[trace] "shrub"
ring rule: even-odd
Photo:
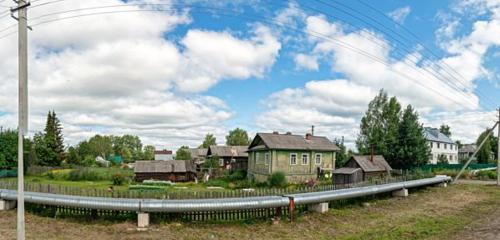
[[[234,181],[245,180],[246,178],[247,172],[244,170],[236,170],[231,172],[225,177],[230,181]]]
[[[112,179],[113,185],[119,186],[123,185],[126,181],[127,180],[126,177],[119,173],[115,173],[114,175],[113,173]]]
[[[219,187],[228,188],[229,186],[228,182],[227,182],[222,179],[211,179],[205,184],[208,186]]]
[[[268,182],[269,186],[274,187],[286,187],[287,183],[285,174],[282,172],[275,172],[268,177]]]

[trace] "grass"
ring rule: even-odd
[[[495,231],[500,235],[500,221],[495,218],[500,212],[500,188],[492,186],[470,185],[454,185],[447,188],[428,188],[420,190],[411,190],[408,199],[385,197],[369,200],[367,204],[356,203],[342,207],[333,208],[327,214],[308,214],[301,216],[294,222],[281,221],[277,226],[264,221],[246,222],[213,223],[184,223],[174,222],[152,225],[148,232],[138,232],[135,228],[135,222],[84,221],[76,219],[53,219],[27,214],[27,239],[195,239],[381,239],[486,239],[476,231],[481,226],[488,229],[488,234]],[[15,211],[0,212],[0,236],[4,239],[15,239]],[[468,231],[465,227],[469,225],[472,231]],[[499,225],[488,226],[491,222]]]

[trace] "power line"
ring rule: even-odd
[[[427,72],[438,80],[443,79],[447,81],[442,81],[443,83],[452,89],[456,90],[457,92],[465,97],[469,103],[476,104],[469,99],[469,95],[463,92],[463,90],[456,85],[451,81],[449,80],[449,76],[444,76],[441,72],[437,71],[431,65],[431,69],[425,68],[427,67],[422,68],[418,67],[418,56],[415,56],[415,53],[405,48],[401,48],[404,54],[399,51],[400,49],[394,46],[396,48],[391,51],[397,53],[398,53],[399,57],[406,57],[407,55],[412,56],[412,58],[408,58],[411,63],[415,64],[416,67],[413,69],[417,69]],[[358,28],[352,24],[347,22],[344,20],[334,15],[328,13],[324,11],[308,6],[304,4],[303,6],[313,11],[318,12],[330,17],[338,20],[360,30],[368,33],[376,38],[379,37],[370,32],[362,28]],[[392,39],[403,44],[404,44],[396,38],[389,35],[384,31],[369,23],[365,22],[367,24],[369,24],[376,29],[385,33]],[[376,41],[372,41],[372,42],[381,47],[388,49],[384,45],[379,43]],[[364,34],[359,34],[359,36],[371,41],[370,39],[363,35]],[[358,19],[360,19],[348,13],[345,13]]]
[[[362,50],[340,40],[313,31],[309,31],[314,33],[317,37],[333,42],[343,47],[373,60],[381,63],[387,66],[389,66],[384,60],[370,54]],[[90,13],[71,16],[55,19],[40,22],[33,24],[33,26],[38,25],[59,21],[66,19],[97,15],[116,13],[123,12],[154,11],[166,11],[162,9],[139,9],[137,10],[132,10],[114,11],[94,13]],[[414,81],[418,85],[422,87],[430,90],[434,92],[439,96],[450,100],[455,103],[462,104],[447,96],[442,95],[434,89],[428,87],[420,83],[413,78],[399,71],[391,70],[391,71]],[[230,15],[225,15],[230,17],[243,18],[262,21],[270,23],[273,25],[283,26],[283,23],[278,21],[272,20],[267,20],[262,17],[254,18],[246,16],[241,15],[238,11],[236,16]],[[172,4],[140,4],[144,6],[150,5],[151,6],[168,5],[175,6]],[[59,12],[57,13],[47,14],[44,16],[54,15],[58,15],[64,12]],[[293,30],[299,32],[305,32],[296,28],[288,27]],[[65,11],[66,12],[73,11],[78,11],[78,9],[74,9]],[[108,8],[111,6],[104,6],[101,8]],[[203,7],[203,11],[210,7]],[[212,7],[210,8],[220,10],[222,9]],[[223,9],[222,10],[226,11],[231,11],[233,10]],[[115,7],[124,7],[121,5]],[[306,33],[306,34],[314,35],[310,33]],[[175,11],[170,9],[169,11]]]

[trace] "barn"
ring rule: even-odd
[[[373,178],[383,178],[390,175],[392,169],[385,159],[382,155],[357,155],[350,158],[343,167],[338,169],[334,171],[334,182],[336,178],[343,183],[353,183],[362,181],[366,181]],[[335,182],[336,184],[340,182]]]
[[[139,182],[146,180],[152,179],[157,180],[162,180],[176,182],[180,182],[193,181],[196,177],[196,166],[193,160],[170,160],[166,161],[136,161],[134,169],[135,176],[135,180]]]

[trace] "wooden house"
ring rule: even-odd
[[[300,135],[294,135],[290,133],[283,134],[275,133],[258,133],[253,140],[249,147],[249,158],[248,177],[261,182],[266,181],[269,175],[276,172],[283,172],[289,182],[302,182],[317,178],[320,172],[333,171],[335,164],[335,152],[339,150],[338,146],[333,143],[325,137],[321,136],[313,136],[312,134]]]
[[[390,175],[391,167],[387,162],[382,155],[359,155],[357,156],[353,156],[348,160],[344,166],[344,168],[349,168],[354,169],[358,168],[361,169],[362,175],[361,181],[365,181],[374,178],[383,178]],[[359,181],[360,179],[359,177],[355,177],[354,180]]]
[[[223,169],[240,170],[247,170],[248,162],[248,155],[247,151],[249,146],[218,146],[214,145],[209,147],[207,153],[207,157],[217,157],[219,162],[219,166]]]
[[[193,181],[196,177],[196,166],[193,160],[169,160],[167,161],[136,161],[134,166],[135,180],[139,182],[146,180],[152,179],[157,180],[162,180],[176,182],[180,182]]]

